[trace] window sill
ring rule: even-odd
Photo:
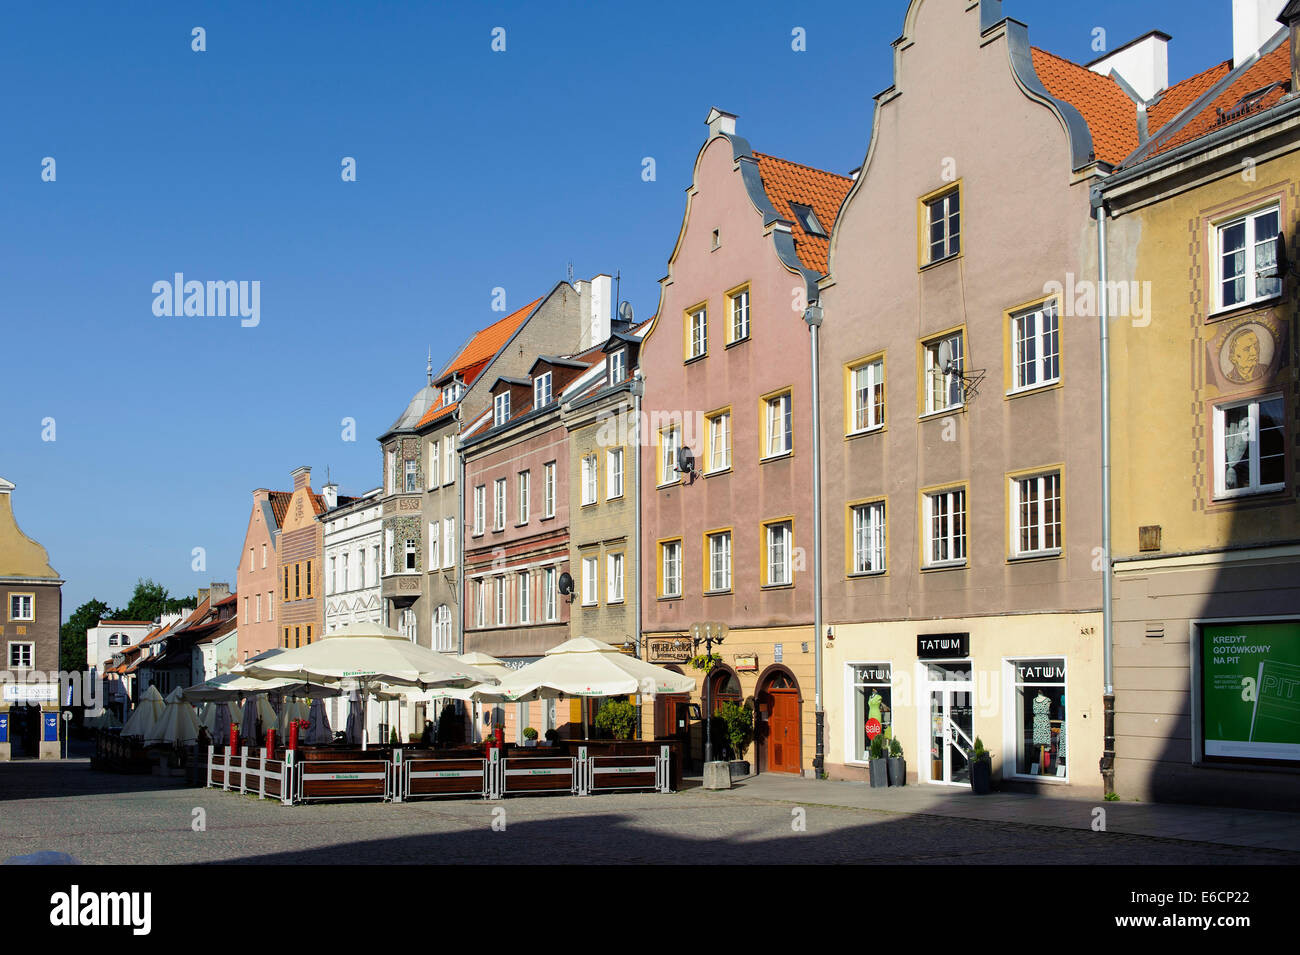
[[[662,490],[682,485],[681,479],[678,479],[671,482],[656,484],[656,490]]]
[[[703,477],[706,478],[718,476],[731,473],[733,469],[730,465],[725,467],[703,472]]]
[[[556,515],[554,513],[549,515],[544,515],[538,519],[540,521],[548,521],[555,520]]]
[[[968,406],[964,403],[947,407],[943,409],[921,413],[918,417],[918,421],[940,418],[965,411]]]
[[[760,587],[761,590],[766,591],[793,590],[794,586],[794,582],[789,583],[771,584],[762,584]]]
[[[1019,388],[1014,388],[1005,392],[1005,397],[1009,399],[1023,396],[1045,391],[1053,390],[1062,387],[1062,379],[1058,378],[1040,384],[1036,384]]]
[[[606,604],[608,606],[620,606],[624,604],[626,600],[622,597],[615,599],[607,599]]]
[[[1251,500],[1272,495],[1280,495],[1287,491],[1287,484],[1270,485],[1259,488],[1240,489],[1233,492],[1216,492],[1212,499],[1212,504],[1225,504],[1244,499]]]
[[[919,266],[918,271],[924,272],[962,258],[964,253],[960,250],[959,252],[950,254],[942,258],[930,261]]]
[[[1243,314],[1282,304],[1284,296],[1281,294],[1259,299],[1246,303],[1241,303],[1226,307],[1222,307],[1207,313],[1206,322],[1214,322],[1233,317],[1239,314]]]
[[[765,456],[760,459],[760,464],[787,459],[793,457],[793,449]]]
[[[596,501],[591,501],[587,502],[580,503],[580,508],[585,508],[594,507],[599,503]]]
[[[1056,559],[1062,558],[1063,551],[1060,547],[1041,551],[1028,552],[1021,554],[1015,554],[1008,556],[1007,563],[1020,563]]]
[[[706,351],[701,354],[684,358],[683,363],[685,365],[690,365],[702,361],[708,357],[708,352]]]
[[[704,591],[704,596],[708,597],[709,596],[732,595],[734,592],[730,586],[724,589],[710,589]]]
[[[847,432],[844,437],[847,440],[884,432],[886,429],[884,423],[863,429]]]
[[[678,594],[679,595],[662,595],[655,598],[660,602],[670,602],[683,600],[682,595]]]
[[[741,338],[725,343],[724,350],[749,342],[751,339],[750,335],[747,335]]]
[[[523,528],[527,527],[529,522],[526,520],[522,522],[518,522],[513,525],[515,529]]]
[[[922,573],[934,571],[944,571],[960,569],[965,569],[969,566],[966,560],[961,560],[923,565],[920,569]]]
[[[623,500],[624,496],[621,492],[620,494],[607,497],[605,500],[606,502]]]
[[[886,576],[888,572],[887,568],[882,570],[874,571],[849,572],[846,576],[849,579],[861,579],[878,578]]]

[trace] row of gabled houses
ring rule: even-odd
[[[711,110],[654,316],[638,324],[614,304],[609,276],[565,283],[471,336],[379,438],[380,487],[350,499],[296,470],[292,492],[257,490],[236,581],[240,654],[306,643],[351,621],[378,620],[439,651],[487,653],[521,666],[570,636],[589,635],[698,676],[697,693],[643,701],[643,736],[699,738],[701,702],[753,701],[759,724],[752,760],[758,770],[862,778],[874,736],[899,740],[916,782],[967,786],[976,739],[987,745],[1004,786],[1153,799],[1221,799],[1271,805],[1294,798],[1300,774],[1300,583],[1295,275],[1287,259],[1300,209],[1300,1],[1233,0],[1232,57],[1171,83],[1167,34],[1156,30],[1082,65],[1039,49],[996,0],[911,0],[892,50],[895,82],[879,95],[863,166],[843,176],[753,150],[729,112]],[[588,715],[566,703],[508,706],[492,715],[513,739],[527,726],[570,733]],[[709,648],[717,655],[707,674],[691,664]],[[414,729],[433,713],[409,711],[400,725]]]

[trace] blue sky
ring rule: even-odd
[[[490,309],[493,287],[503,287],[513,310],[566,276],[622,271],[622,291],[643,318],[653,314],[710,105],[739,114],[738,130],[759,150],[842,173],[860,164],[868,141],[873,96],[891,83],[891,47],[901,30],[905,0],[846,3],[548,3],[513,4],[237,3],[32,4],[5,8],[0,33],[0,313],[4,359],[0,380],[0,474],[16,483],[19,524],[47,547],[64,578],[64,615],[92,596],[122,606],[139,576],[153,576],[177,594],[233,575],[255,487],[290,487],[290,469],[309,463],[320,486],[327,466],[346,494],[379,484],[378,437],[423,382],[427,348],[439,365],[469,333],[501,316]],[[1231,0],[1101,0],[1089,5],[1007,0],[1003,12],[1029,23],[1032,43],[1084,63],[1092,58],[1093,29],[1101,26],[1112,48],[1155,27],[1172,34],[1170,70],[1173,82],[1231,55]],[[189,279],[260,281],[260,325],[244,329],[236,318],[156,318],[151,287],[180,271]],[[340,180],[342,157],[356,159],[357,182]],[[506,28],[506,52],[491,51],[492,29]],[[357,441],[342,441],[342,418],[357,420]],[[190,569],[194,547],[206,548],[207,571]],[[793,28],[806,30],[807,52],[791,50]],[[190,49],[195,26],[206,29],[206,52]],[[657,179],[642,181],[642,158],[655,158]],[[46,156],[56,160],[56,181],[40,180]],[[41,440],[45,418],[55,421],[55,441]]]

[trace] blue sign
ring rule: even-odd
[[[55,712],[42,713],[44,730],[43,739],[44,742],[58,742],[59,738],[58,733],[58,724],[59,714]]]
[[[0,713],[0,743],[7,743],[9,734],[9,717],[7,713]]]

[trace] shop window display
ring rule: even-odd
[[[877,734],[882,734],[888,740],[894,737],[892,726],[893,713],[892,707],[891,664],[861,664],[852,666],[855,719],[855,734],[853,744],[853,760],[866,762],[871,741]]]
[[[1015,671],[1015,706],[1017,730],[1016,751],[1016,771],[1018,775],[1066,777],[1068,757],[1065,675],[1067,666],[1062,658],[1012,661]]]

